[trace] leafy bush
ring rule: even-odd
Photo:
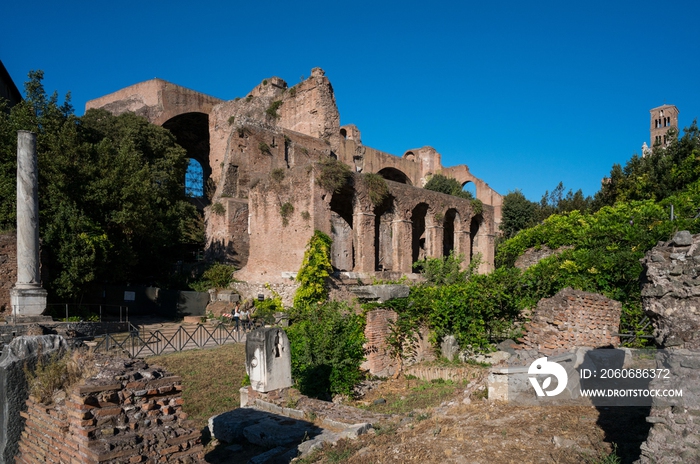
[[[270,117],[275,118],[279,118],[279,114],[276,112],[283,103],[280,99],[275,101],[274,100],[266,110],[266,114]]]
[[[416,269],[420,269],[420,272],[430,284],[437,285],[449,285],[466,281],[476,270],[480,262],[480,257],[478,256],[470,262],[468,269],[462,270],[461,265],[464,259],[463,255],[455,255],[452,250],[449,256],[440,258],[427,258],[418,261],[412,266]]]
[[[467,199],[473,199],[471,192],[463,190],[461,184],[456,179],[447,177],[441,174],[434,174],[424,186],[425,189],[434,191]]]
[[[385,179],[378,174],[372,173],[368,173],[363,175],[364,182],[366,183],[370,200],[374,206],[379,206],[387,197],[389,193]]]
[[[212,265],[206,270],[202,274],[201,278],[194,282],[190,282],[190,286],[194,291],[205,292],[212,288],[227,288],[234,281],[233,276],[233,272],[236,270],[234,266],[218,263]]]
[[[348,182],[352,175],[352,173],[349,167],[336,159],[329,158],[322,161],[318,164],[320,171],[316,179],[317,182],[322,188],[331,193],[337,192]]]
[[[364,332],[364,318],[356,314],[343,302],[326,302],[315,306],[313,311],[306,313],[303,319],[296,319],[287,330],[291,347],[292,375],[300,391],[306,395],[325,399],[329,399],[336,394],[351,395],[355,385],[362,381],[363,375],[359,368],[364,358],[363,345],[365,341]]]
[[[294,304],[294,312],[293,316],[302,316],[311,312],[311,308],[319,303],[324,302],[328,297],[328,290],[326,286],[326,281],[332,271],[330,252],[332,240],[329,236],[317,229],[314,233],[307,246],[302,264],[296,278],[300,285],[295,294],[293,302]]]
[[[278,293],[272,291],[274,297],[261,300],[254,300],[253,302],[255,309],[253,313],[253,316],[262,320],[269,325],[275,323],[275,313],[284,312],[284,308],[281,297]],[[271,290],[269,285],[266,287]]]

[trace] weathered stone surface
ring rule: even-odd
[[[205,211],[208,256],[228,260],[239,268],[237,279],[257,284],[281,284],[299,269],[308,238],[318,229],[333,236],[333,265],[337,270],[367,274],[388,271],[403,274],[413,273],[412,263],[423,257],[440,257],[452,250],[469,258],[477,253],[481,255],[480,273],[493,270],[494,242],[501,216],[502,197],[485,182],[472,174],[467,166],[443,167],[440,154],[432,147],[407,150],[402,156],[395,156],[363,145],[360,132],[354,125],[341,125],[333,88],[323,69],[313,68],[310,77],[291,87],[279,77],[266,78],[243,98],[225,102],[157,79],[141,83],[87,103],[86,108],[103,108],[116,114],[131,111],[171,130],[177,139],[202,165],[204,173],[216,188],[211,202],[218,205],[215,214],[209,206]],[[432,175],[439,172],[462,183],[473,183],[483,207],[477,215],[469,201],[420,189]],[[356,174],[343,189],[331,193],[318,186],[316,162],[336,159]],[[359,173],[377,173],[387,180],[389,195],[381,205],[373,205]],[[285,204],[285,218],[280,212]]]
[[[394,298],[404,298],[408,297],[410,288],[406,285],[370,285],[366,286],[355,286],[349,287],[350,291],[358,297],[362,299],[375,300],[379,302],[384,302]]]
[[[440,346],[441,350],[441,356],[452,362],[459,351],[459,345],[454,335],[448,335],[443,338]]]
[[[700,410],[700,294],[698,291],[700,264],[693,258],[700,244],[700,234],[692,235],[687,231],[680,231],[668,242],[661,242],[641,260],[645,270],[645,280],[642,290],[642,306],[653,324],[655,337],[658,344],[668,349],[657,354],[657,367],[670,369],[670,378],[653,379],[649,386],[650,389],[683,388],[682,402],[678,403],[666,398],[655,398],[647,422],[654,424],[645,443],[641,447],[642,455],[638,462],[642,464],[700,462],[700,424],[695,420]]]
[[[25,402],[28,396],[28,387],[26,377],[24,372],[25,366],[32,370],[36,365],[41,355],[43,363],[56,353],[67,349],[67,344],[62,337],[54,335],[35,336],[17,337],[8,345],[4,347],[0,361],[0,464],[13,462],[18,450],[18,444],[25,421],[19,413],[26,410]]]
[[[279,328],[261,328],[247,334],[246,343],[246,370],[250,378],[251,385],[255,391],[266,392],[290,387],[292,383],[291,374],[291,358],[289,341],[285,332]]]

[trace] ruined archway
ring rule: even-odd
[[[395,168],[388,167],[381,170],[377,173],[385,179],[392,181],[409,185],[412,185],[410,178],[403,172]]]
[[[474,199],[478,198],[477,195],[478,194],[476,184],[471,181],[467,181],[462,184],[462,190],[471,194]]]
[[[209,124],[208,115],[204,113],[185,113],[176,116],[163,123],[163,127],[167,129],[175,136],[177,143],[185,149],[189,158],[195,160],[201,169],[192,164],[188,172],[189,179],[185,179],[185,183],[189,182],[196,185],[202,185],[201,189],[195,189],[197,194],[191,197],[198,199],[205,199],[205,186],[211,174],[211,167],[209,163]],[[194,175],[201,176],[197,179],[192,178]]]
[[[354,193],[351,187],[347,186],[341,190],[333,194],[330,204],[331,212],[331,237],[333,241],[331,247],[331,263],[335,270],[342,271],[352,271],[355,264],[353,237],[353,199]]]
[[[412,211],[411,219],[412,225],[412,264],[423,259],[427,256],[428,245],[427,241],[426,224],[426,217],[428,209],[428,205],[425,203],[419,203]]]
[[[451,252],[455,251],[455,247],[458,239],[457,236],[457,226],[460,222],[460,216],[456,209],[450,208],[445,214],[443,222],[443,248],[442,252],[444,257],[449,256]]]

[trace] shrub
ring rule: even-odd
[[[476,271],[480,262],[480,257],[478,256],[470,262],[468,269],[462,270],[461,265],[464,259],[464,255],[455,255],[453,250],[449,256],[440,258],[426,258],[413,264],[413,268],[420,269],[420,273],[425,277],[426,281],[434,285],[450,285],[455,283],[464,282]]]
[[[462,186],[456,179],[447,177],[441,174],[434,174],[424,186],[425,189],[434,191],[467,199],[473,199],[471,192],[462,190]]]
[[[212,288],[227,288],[234,281],[233,276],[233,272],[236,270],[234,266],[220,263],[217,263],[212,265],[204,271],[199,279],[191,283],[190,286],[194,291],[205,292]]]
[[[330,255],[330,251],[332,240],[329,236],[317,229],[308,244],[304,256],[303,262],[296,279],[301,284],[294,295],[294,312],[293,316],[299,315],[300,316],[309,312],[313,306],[325,301],[328,297],[328,290],[326,286],[326,280],[332,271]]]
[[[296,95],[297,89],[296,91],[296,86],[294,86],[289,89],[290,96],[295,97]]]
[[[229,125],[233,125],[235,121],[235,115],[234,117],[233,115],[228,118],[228,123]]]
[[[307,211],[303,211],[301,214],[302,219],[306,220],[304,221],[309,221],[311,217],[310,213]]]
[[[267,79],[264,79],[262,82],[263,86],[266,86],[268,83]]]
[[[262,154],[272,155],[271,154],[271,150],[268,144],[264,142],[260,142],[258,145],[258,147]]]
[[[282,181],[285,177],[285,169],[283,168],[279,168],[272,171],[271,172],[271,178],[278,183],[282,182]]]
[[[255,309],[252,316],[262,319],[268,325],[275,323],[275,313],[284,312],[284,308],[281,297],[278,293],[271,289],[270,285],[266,285],[266,288],[272,292],[273,297],[262,300],[254,300],[253,303]]]
[[[313,311],[306,314],[303,319],[297,319],[287,330],[291,345],[292,375],[299,389],[303,394],[324,399],[328,399],[337,394],[351,395],[355,386],[364,378],[359,368],[364,358],[363,345],[365,341],[364,332],[364,318],[356,314],[343,302],[326,302],[315,306]]]
[[[389,193],[385,179],[378,174],[372,173],[362,175],[367,186],[369,196],[370,200],[374,206],[379,206],[387,197]]]
[[[280,208],[280,214],[282,217],[282,223],[283,227],[288,225],[289,217],[293,214],[294,210],[294,206],[291,203],[287,202],[283,204],[282,204]]]
[[[40,354],[36,367],[33,371],[25,366],[24,372],[28,383],[30,394],[43,404],[50,404],[55,392],[67,388],[96,373],[93,351],[81,349],[66,353],[55,353],[45,362]]]
[[[223,216],[225,214],[226,210],[224,206],[219,202],[215,202],[217,203],[212,204],[211,211],[215,214],[219,216]]]
[[[337,192],[348,182],[352,175],[352,173],[349,167],[336,159],[328,158],[319,163],[320,172],[316,179],[317,182],[322,188],[331,193]]]
[[[283,103],[281,100],[276,100],[271,103],[269,107],[265,111],[268,116],[274,118],[279,118],[279,114],[276,112]]]

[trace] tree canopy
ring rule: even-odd
[[[183,183],[188,161],[185,150],[178,146],[170,132],[130,113],[115,116],[103,110],[90,110],[82,117],[74,116],[69,94],[60,106],[56,92],[48,98],[42,84],[43,72],[31,72],[25,87],[26,99],[11,109],[10,115],[0,111],[0,229],[10,229],[15,227],[15,210],[16,132],[21,129],[36,132],[39,173],[40,235],[48,260],[50,279],[46,286],[59,298],[78,298],[93,282],[145,284],[165,284],[174,261],[178,259],[184,244],[200,241],[203,236],[197,231],[197,211],[186,199]]]

